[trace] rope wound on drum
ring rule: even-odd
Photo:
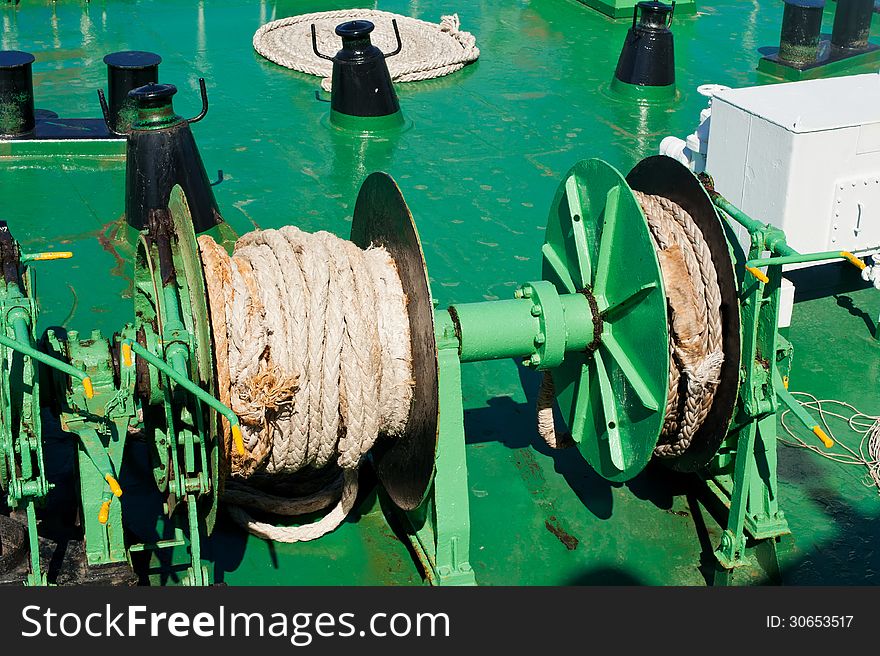
[[[665,288],[669,321],[669,344],[670,362],[667,399],[663,427],[654,453],[657,457],[668,458],[679,456],[687,450],[703,424],[711,408],[719,382],[724,356],[722,347],[721,297],[716,271],[708,245],[698,225],[685,209],[665,197],[633,191],[645,215],[657,253]],[[570,435],[557,435],[552,414],[555,390],[551,372],[546,371],[537,398],[537,430],[551,448],[566,448],[574,445]],[[601,336],[601,319],[592,294],[584,290]],[[591,353],[598,345],[595,340],[587,349]]]
[[[228,470],[224,499],[234,520],[254,534],[277,542],[310,541],[335,529],[352,510],[357,494],[357,470],[380,434],[392,438],[404,433],[409,416],[413,382],[407,302],[393,259],[384,248],[374,247],[364,250],[327,232],[307,233],[289,225],[279,230],[254,231],[238,239],[232,257],[208,235],[199,238],[210,308],[219,396],[241,418],[245,452],[242,456],[233,449],[229,427],[223,423]],[[336,504],[321,520],[297,526],[276,525],[255,519],[245,507],[276,515],[293,516],[314,512]],[[309,490],[302,495],[279,494],[280,489],[292,487]]]
[[[634,191],[646,217],[656,248],[665,287],[669,317],[669,345],[670,357],[669,380],[665,419],[659,442],[654,454],[661,457],[678,457],[689,447],[710,411],[719,382],[724,356],[722,348],[721,296],[716,270],[710,250],[701,230],[690,214],[679,205],[665,197]]]

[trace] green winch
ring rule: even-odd
[[[550,413],[554,402],[571,434],[559,439],[577,448],[591,468],[610,482],[631,480],[653,460],[700,476],[727,516],[717,556],[721,581],[744,562],[746,539],[767,540],[790,532],[779,502],[776,472],[776,419],[787,407],[828,446],[831,441],[786,390],[792,348],[777,330],[782,265],[822,258],[854,259],[846,253],[798,254],[786,245],[783,232],[750,219],[674,160],[658,156],[643,160],[625,177],[603,160],[578,162],[564,177],[551,205],[542,252],[542,279],[521,284],[511,299],[435,307],[416,225],[396,183],[386,173],[371,174],[360,188],[350,238],[358,247],[383,246],[393,260],[405,295],[412,356],[413,397],[405,434],[392,441],[379,439],[369,457],[381,485],[432,584],[473,584],[461,378],[461,364],[511,357],[546,376]],[[132,319],[112,335],[83,335],[57,328],[36,335],[37,309],[32,262],[70,254],[23,254],[6,225],[0,223],[0,356],[5,372],[0,393],[0,482],[10,507],[26,509],[30,554],[27,584],[46,584],[35,507],[48,495],[40,408],[50,408],[64,432],[78,439],[77,465],[86,561],[91,568],[128,567],[133,554],[185,547],[189,557],[179,583],[204,586],[213,582],[201,545],[213,531],[228,466],[221,439],[221,417],[228,421],[237,450],[243,448],[238,416],[218,398],[214,333],[196,232],[208,231],[224,245],[235,241],[220,217],[188,125],[171,107],[172,86],[152,84],[133,92],[140,109],[128,135],[128,210],[134,269]],[[710,399],[688,441],[657,455],[669,422],[671,354],[670,298],[677,294],[664,258],[639,198],[652,197],[690,217],[716,281],[720,345]],[[134,433],[148,458],[167,532],[145,542],[128,528],[127,511],[116,498],[126,494],[125,468],[134,466]],[[752,237],[748,255],[743,253],[731,230],[732,221],[744,226]]]

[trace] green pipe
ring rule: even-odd
[[[754,234],[765,230],[772,226],[762,223],[750,217],[718,193],[713,196],[713,203],[741,225],[747,229],[750,234]],[[800,254],[789,246],[783,241],[777,241],[771,245],[768,249],[782,256],[800,256]]]
[[[0,344],[29,357],[45,365],[58,370],[81,381],[86,389],[88,396],[91,388],[90,378],[88,374],[60,360],[43,353],[37,350],[25,343],[10,338],[0,334]]]
[[[780,375],[777,371],[774,377],[774,385],[775,391],[780,400],[789,408],[803,425],[810,430],[822,441],[826,448],[832,448],[835,444],[827,435],[816,420],[812,417],[802,405],[788,390],[785,386]]]
[[[170,366],[164,361],[136,342],[130,339],[124,339],[121,344],[128,346],[133,352],[173,380],[228,420],[231,426],[239,427],[239,420],[234,411]]]
[[[850,259],[838,250],[815,253],[779,256],[764,258],[758,258],[747,262],[746,265],[752,267],[760,267],[774,265],[783,265],[800,263],[817,261],[829,259]]]

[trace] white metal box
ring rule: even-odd
[[[717,191],[752,217],[784,229],[791,247],[803,253],[831,250],[867,251],[880,247],[880,74],[860,75],[724,90],[713,98],[706,171],[712,175]],[[739,237],[747,244],[743,230]]]

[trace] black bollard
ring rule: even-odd
[[[644,0],[636,5],[633,16],[633,23],[626,36],[616,69],[612,87],[617,92],[647,100],[661,100],[675,97],[675,83],[674,40],[671,28],[675,3],[668,5],[656,0],[648,1]]]
[[[150,84],[131,91],[129,95],[137,107],[137,115],[128,134],[126,166],[126,217],[128,224],[140,231],[148,226],[151,213],[167,209],[173,185],[179,185],[185,194],[196,233],[203,232],[222,222],[218,207],[199,152],[189,125],[203,117],[208,110],[204,81],[200,80],[203,103],[202,113],[194,119],[186,120],[173,111],[172,97],[178,91],[173,84]]]
[[[153,53],[141,51],[120,51],[105,56],[103,60],[108,70],[108,87],[109,129],[119,133],[127,133],[137,115],[137,109],[134,102],[128,95],[130,91],[150,83],[158,83],[158,67],[161,62],[161,57]]]
[[[833,26],[831,43],[834,48],[847,51],[867,49],[874,8],[874,0],[838,0]]]
[[[335,29],[335,33],[342,38],[342,47],[332,58],[318,52],[314,26],[312,25],[313,47],[317,56],[333,61],[331,105],[331,122],[343,127],[383,129],[403,125],[403,119],[399,103],[385,59],[399,53],[402,46],[396,21],[392,21],[397,39],[397,49],[386,55],[371,42],[370,36],[375,26],[371,21],[356,20],[340,24]],[[373,119],[370,121],[352,121],[351,119]]]
[[[19,137],[31,133],[35,127],[35,117],[32,72],[32,64],[36,59],[29,52],[14,51],[0,51],[0,137]]]
[[[780,40],[779,57],[782,61],[794,64],[803,64],[812,62],[817,59],[820,34],[825,0],[785,0]]]

